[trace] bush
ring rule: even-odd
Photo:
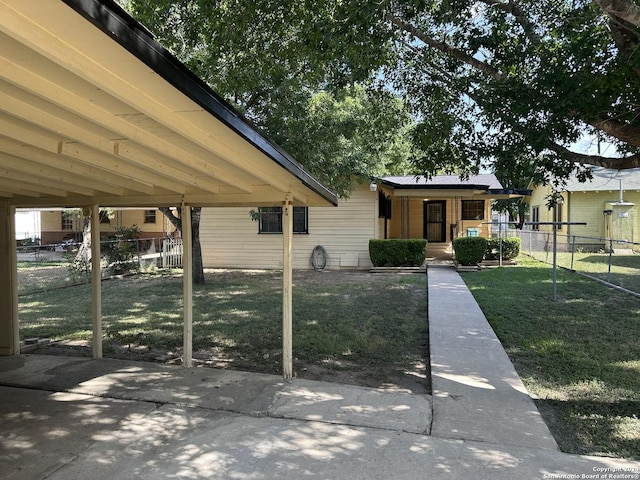
[[[458,237],[453,240],[453,246],[455,253],[455,257],[457,262],[462,265],[475,265],[481,262],[487,249],[487,239],[483,237]]]
[[[517,257],[520,252],[521,242],[519,237],[508,237],[502,239],[502,256],[503,260],[511,260]],[[499,260],[500,247],[498,238],[490,238],[488,241],[487,248],[484,259],[488,260]]]
[[[427,241],[423,239],[395,239],[385,240],[371,239],[369,243],[369,252],[370,258],[374,266],[378,267],[387,266],[419,266],[423,264],[426,257]]]
[[[128,227],[118,227],[114,238],[101,244],[102,253],[106,256],[109,270],[114,274],[123,274],[138,268],[138,263],[134,261],[134,254],[136,250],[136,240],[140,234],[140,228],[135,225]]]

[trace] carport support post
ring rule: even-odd
[[[18,309],[16,252],[15,231],[15,208],[4,201],[0,201],[0,355],[16,355],[20,353],[19,340]]]
[[[283,342],[283,375],[284,379],[291,379],[293,375],[292,358],[292,249],[293,227],[293,208],[289,195],[286,195],[283,207],[282,223],[283,237],[283,332],[282,336]]]
[[[193,300],[192,247],[191,208],[183,203],[181,207],[181,215],[183,254],[182,260],[183,266],[183,314],[184,318],[183,323],[183,366],[188,367],[192,366],[192,338],[193,308]]]
[[[92,205],[89,211],[83,210],[83,214],[90,214],[91,230],[91,282],[92,304],[92,340],[93,358],[98,359],[103,357],[102,336],[101,288],[100,241],[100,224],[99,205]]]

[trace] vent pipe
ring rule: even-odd
[[[620,184],[619,191],[619,203],[624,203],[623,196],[622,179],[619,179],[619,186]]]

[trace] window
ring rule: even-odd
[[[539,219],[539,215],[540,207],[538,206],[533,206],[531,212],[531,222],[535,225],[531,225],[531,229],[536,231],[539,230],[539,225],[535,224],[540,221]]]
[[[155,224],[156,222],[156,210],[145,210],[144,213],[144,223],[147,224],[151,223]]]
[[[259,222],[259,233],[282,233],[282,207],[260,207],[259,210],[260,217]],[[308,233],[308,207],[293,207],[293,233]]]
[[[101,224],[110,224],[110,222],[109,213],[106,211],[100,211],[99,214],[99,219]]]
[[[297,207],[293,206],[293,233],[308,233],[308,207]]]
[[[462,200],[462,220],[484,220],[484,200]]]
[[[73,216],[67,213],[63,212],[62,213],[62,220],[61,224],[62,230],[73,230]]]
[[[563,222],[563,204],[561,203],[557,203],[555,207],[555,216],[554,221],[557,222]],[[555,225],[556,230],[562,230],[562,225]]]

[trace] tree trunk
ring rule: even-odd
[[[192,279],[194,284],[204,284],[205,282],[201,246],[199,236],[200,229],[201,207],[191,207],[191,214],[192,238]],[[182,234],[182,219],[180,216],[176,216],[170,208],[166,207],[160,207],[159,209]]]
[[[81,214],[81,218],[83,226],[83,231],[82,242],[74,259],[72,265],[72,270],[78,274],[83,273],[86,277],[87,283],[89,280],[89,275],[91,263],[91,217],[89,216],[85,216]]]
[[[192,243],[192,276],[194,284],[204,284],[205,282],[201,246],[199,235],[200,229],[201,207],[192,207],[191,212]]]

